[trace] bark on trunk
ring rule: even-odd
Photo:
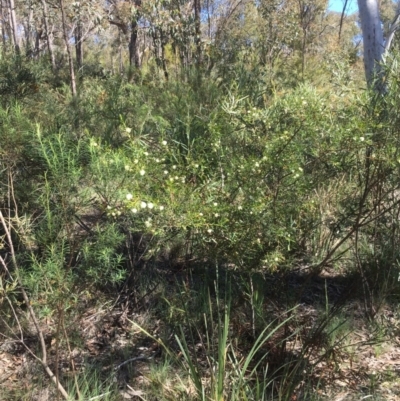
[[[385,58],[390,49],[395,33],[399,30],[400,26],[400,4],[398,4],[396,15],[390,26],[390,28],[385,41],[383,60],[385,60]]]
[[[194,0],[194,9],[195,29],[195,33],[196,59],[196,65],[199,69],[202,63],[201,40],[201,24],[200,20],[201,6],[200,0]]]
[[[20,49],[17,34],[17,25],[15,9],[15,5],[14,0],[9,0],[10,17],[11,27],[11,31],[14,48],[17,54],[20,54]]]
[[[74,69],[74,65],[70,46],[68,36],[66,22],[64,5],[63,0],[59,0],[60,10],[61,8],[62,24],[62,28],[65,45],[66,47],[69,66],[70,78],[71,91],[74,98],[77,95],[76,84],[75,74]]]
[[[160,31],[161,49],[161,59],[162,67],[164,74],[165,80],[168,81],[169,79],[169,72],[168,74],[166,59],[165,54],[165,50],[166,40],[162,31],[161,29]]]
[[[40,52],[40,40],[42,39],[42,35],[43,33],[41,29],[37,29],[36,31],[35,40],[34,56],[35,58],[39,58]]]
[[[79,20],[75,29],[75,39],[76,59],[78,69],[82,68],[83,62],[83,53],[82,32],[82,24]]]
[[[364,57],[364,64],[367,83],[370,87],[377,84],[379,88],[380,84],[375,79],[379,79],[380,69],[380,63],[382,59],[384,48],[383,35],[378,5],[377,0],[358,0],[360,18],[363,37]]]
[[[129,44],[129,62],[131,67],[135,66],[133,67],[139,68],[140,66],[139,52],[138,45],[138,25],[136,19],[134,19],[131,23],[131,32]]]
[[[32,25],[33,13],[32,2],[29,2],[29,10],[27,22],[25,29],[26,47],[26,53],[27,57],[32,57],[33,55],[32,31]]]
[[[4,8],[3,1],[0,1],[0,12],[4,17],[4,18],[1,23],[1,27],[2,41],[3,46],[2,48],[3,54],[6,54],[7,48],[7,34],[5,26],[5,12]]]
[[[131,67],[140,68],[140,59],[138,41],[138,26],[139,12],[139,8],[141,5],[141,0],[135,0],[135,4],[136,12],[134,16],[131,21],[131,32],[129,44],[129,62]]]
[[[119,31],[119,42],[118,40],[119,45],[118,49],[119,63],[119,71],[120,75],[123,75],[124,71],[123,59],[122,44],[122,37],[120,29]]]

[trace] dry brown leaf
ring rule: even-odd
[[[344,401],[348,395],[350,393],[346,392],[342,392],[337,395],[336,396],[334,400],[332,401]]]

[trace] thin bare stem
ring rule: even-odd
[[[54,382],[57,388],[66,401],[69,397],[67,392],[62,385],[58,382],[56,377],[50,368],[47,363],[47,351],[44,336],[35,313],[32,306],[28,295],[23,286],[20,276],[19,272],[20,272],[18,264],[16,258],[15,250],[13,244],[11,233],[5,220],[2,212],[0,209],[0,221],[4,229],[10,251],[12,265],[16,274],[16,278],[25,303],[27,307],[37,332],[39,338],[42,354],[42,358],[36,357],[41,363],[50,379]],[[5,263],[4,258],[1,264]]]
[[[76,372],[75,364],[72,353],[65,325],[65,321],[63,319],[62,323],[62,327],[67,346],[68,349],[70,362],[74,377],[74,379],[76,390],[76,394],[78,399],[81,399],[81,394],[80,392],[78,380]]]

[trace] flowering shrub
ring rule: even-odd
[[[186,138],[167,123],[151,135],[136,135],[130,127],[122,126],[120,130],[129,133],[130,137],[123,146],[116,149],[94,138],[90,140],[91,166],[95,188],[102,188],[98,193],[106,202],[107,216],[113,221],[121,223],[130,230],[149,234],[152,239],[148,256],[155,255],[163,248],[168,248],[170,238],[189,241],[191,256],[212,258],[216,257],[246,268],[261,267],[271,269],[287,265],[311,252],[313,246],[310,237],[322,236],[328,218],[335,220],[340,209],[337,202],[331,215],[322,209],[320,193],[334,182],[339,182],[355,168],[355,160],[365,148],[365,134],[357,136],[356,119],[345,119],[350,110],[332,103],[328,97],[316,93],[312,88],[303,87],[257,108],[247,98],[241,99],[228,94],[206,119],[193,116],[185,128]],[[345,199],[354,194],[354,188],[350,185],[339,195]],[[332,120],[340,118],[340,126],[332,124]]]
[[[146,243],[144,258],[155,258],[181,243],[179,258],[218,259],[242,269],[268,269],[287,268],[299,263],[317,267],[350,249],[354,232],[363,226],[368,237],[367,211],[388,200],[389,192],[386,188],[398,166],[392,125],[368,117],[380,114],[379,107],[371,114],[364,105],[370,102],[348,97],[345,104],[334,92],[323,94],[306,85],[268,99],[241,95],[239,89],[216,92],[212,85],[199,97],[183,85],[151,93],[128,84],[109,95],[116,99],[103,100],[110,114],[94,128],[90,103],[84,105],[82,113],[88,116],[79,134],[73,130],[58,135],[46,129],[28,143],[34,159],[35,180],[29,183],[40,195],[26,204],[26,211],[40,210],[33,232],[37,247],[47,249],[59,241],[60,260],[69,259],[77,277],[88,277],[96,282],[119,281],[125,276],[126,262],[123,249],[128,233],[144,235]],[[70,216],[75,216],[83,228],[85,216],[100,215],[95,226],[80,238]],[[145,98],[145,104],[137,105],[136,97]],[[385,181],[379,178],[384,170]]]

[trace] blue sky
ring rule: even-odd
[[[342,12],[343,7],[345,0],[330,0],[329,5],[329,10],[340,12]],[[353,13],[353,12],[358,10],[357,0],[348,0],[347,8],[346,13],[348,14]]]

